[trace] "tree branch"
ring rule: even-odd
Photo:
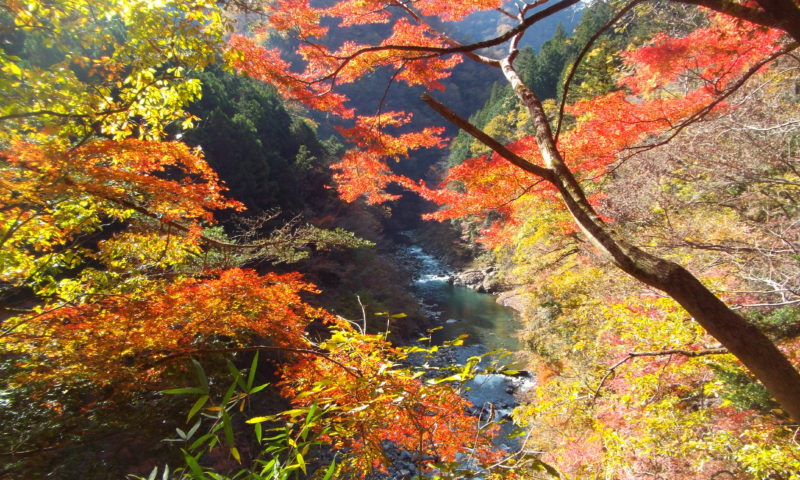
[[[553,175],[549,169],[536,165],[526,160],[510,150],[499,142],[459,115],[451,110],[426,93],[421,97],[424,102],[438,113],[446,120],[457,126],[497,153],[509,162],[525,171],[537,176],[547,181],[552,181]]]
[[[621,360],[609,368],[606,374],[604,375],[595,391],[591,402],[594,403],[599,397],[601,389],[609,378],[614,375],[616,369],[633,358],[644,357],[679,355],[690,357],[697,357],[711,355],[720,355],[729,353],[727,349],[720,347],[702,350],[671,349],[658,351],[640,352],[630,352]]]

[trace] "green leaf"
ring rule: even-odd
[[[241,389],[245,391],[247,390],[245,383],[242,377],[241,373],[230,360],[226,360],[226,366],[231,374],[236,384],[238,384]]]
[[[269,383],[265,383],[265,384],[260,385],[249,390],[251,391],[247,392],[252,395],[262,390],[270,385]]]
[[[195,424],[187,433],[187,439],[192,438],[199,428],[202,422],[199,418],[198,420]]]
[[[202,393],[209,393],[209,385],[207,377],[201,365],[196,359],[192,358],[191,361],[194,366],[196,375],[203,389],[204,389]]]
[[[322,480],[330,480],[332,477],[336,469],[336,465],[335,461],[333,461],[328,468]]]
[[[205,480],[206,477],[201,466],[199,464],[196,458],[184,450],[184,458],[186,463],[189,467],[193,478],[200,480]]]
[[[273,473],[276,469],[275,467],[276,467],[277,460],[276,458],[272,458],[271,460],[266,463],[265,464],[261,472],[262,475],[265,476],[269,473]]]
[[[232,455],[237,462],[241,464],[241,457],[239,452],[237,448],[235,447],[231,447],[230,450],[231,455]]]
[[[251,424],[259,424],[268,421],[274,420],[277,418],[274,416],[259,416],[246,420],[246,422],[244,423]]]
[[[253,393],[251,390],[254,382],[256,371],[258,365],[259,355],[260,352],[256,351],[249,370],[246,384],[246,388],[245,390],[249,393]]]
[[[224,410],[226,406],[227,406],[234,394],[236,390],[236,386],[237,386],[236,382],[233,382],[228,389],[222,399],[220,403],[222,410]]]
[[[204,395],[199,397],[192,407],[188,413],[186,421],[188,423],[191,419],[208,401],[210,397],[208,395]]]
[[[207,441],[211,440],[212,442],[215,438],[214,434],[209,433],[200,437],[193,442],[189,447],[189,451],[194,451]]]
[[[258,443],[261,444],[262,442],[262,426],[260,423],[256,423],[254,427],[256,438]]]
[[[232,424],[230,416],[226,411],[222,411],[222,420],[223,426],[226,442],[229,446],[234,446],[234,438]]]
[[[164,390],[163,389],[162,393],[169,394],[205,394],[208,392],[200,388],[194,387],[183,387],[185,388],[180,388]]]
[[[318,408],[316,403],[312,403],[310,407],[307,416],[306,414],[305,423],[307,425],[309,425],[310,421],[316,412]]]
[[[304,474],[307,474],[305,461],[301,453],[299,451],[296,455],[296,457],[297,463]]]
[[[438,378],[429,380],[430,385],[431,384],[436,384],[455,381],[463,381],[463,377],[459,374],[455,374],[444,378]]]

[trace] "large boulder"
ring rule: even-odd
[[[501,290],[501,284],[496,278],[496,271],[494,267],[490,266],[485,268],[477,269],[467,270],[456,273],[453,277],[452,284],[462,286],[484,293],[495,293]]]
[[[478,290],[482,285],[486,274],[481,270],[468,270],[456,273],[453,277],[453,284],[466,287],[471,289]]]

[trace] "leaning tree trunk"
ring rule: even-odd
[[[512,66],[513,55],[501,62],[504,74],[519,98],[530,112],[536,139],[546,166],[552,173],[552,181],[573,218],[592,244],[619,268],[640,281],[664,292],[680,304],[692,317],[755,375],[795,421],[800,421],[800,374],[772,341],[757,328],[727,306],[686,269],[675,263],[652,255],[616,237],[599,217],[586,199],[584,192],[558,151],[543,107],[533,92],[525,86]]]
[[[535,130],[535,136],[546,167],[533,164],[515,154],[429,96],[423,96],[423,100],[443,116],[492,149],[516,166],[551,183],[557,188],[564,203],[577,224],[592,244],[619,268],[638,280],[664,292],[679,304],[712,336],[747,367],[763,384],[788,414],[796,421],[800,421],[800,373],[766,335],[726,305],[693,275],[680,265],[645,252],[617,237],[599,217],[588,201],[583,190],[557,150],[550,126],[540,101],[530,89],[525,86],[512,65],[515,55],[514,51],[500,63],[503,72],[518,97],[529,111]]]

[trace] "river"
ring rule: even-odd
[[[521,326],[517,313],[513,310],[497,303],[494,296],[450,284],[452,273],[441,261],[413,243],[401,246],[399,254],[402,260],[414,273],[413,289],[424,310],[439,329],[432,334],[431,342],[440,345],[465,334],[464,345],[453,349],[452,358],[454,363],[465,364],[469,357],[500,349],[509,351],[512,355],[502,360],[508,368],[521,368],[513,362],[513,353],[521,349],[516,334]],[[494,410],[497,418],[508,420],[500,427],[502,431],[495,442],[499,447],[511,450],[518,447],[517,442],[509,436],[514,428],[510,421],[510,413],[518,403],[517,396],[534,385],[532,380],[525,372],[517,375],[506,375],[494,373],[480,373],[465,386],[464,395],[475,407],[476,413]],[[493,367],[485,360],[478,365],[479,372]],[[413,242],[413,232],[404,235]]]
[[[446,340],[452,339],[464,334],[469,336],[465,339],[465,345],[482,345],[486,351],[500,348],[513,352],[519,350],[519,342],[515,335],[521,326],[515,311],[497,303],[494,296],[451,284],[449,280],[452,275],[437,258],[427,253],[421,247],[413,245],[405,248],[406,255],[415,259],[421,267],[416,272],[413,288],[428,313],[435,318],[436,323],[442,328],[434,333],[433,341],[440,344]]]

